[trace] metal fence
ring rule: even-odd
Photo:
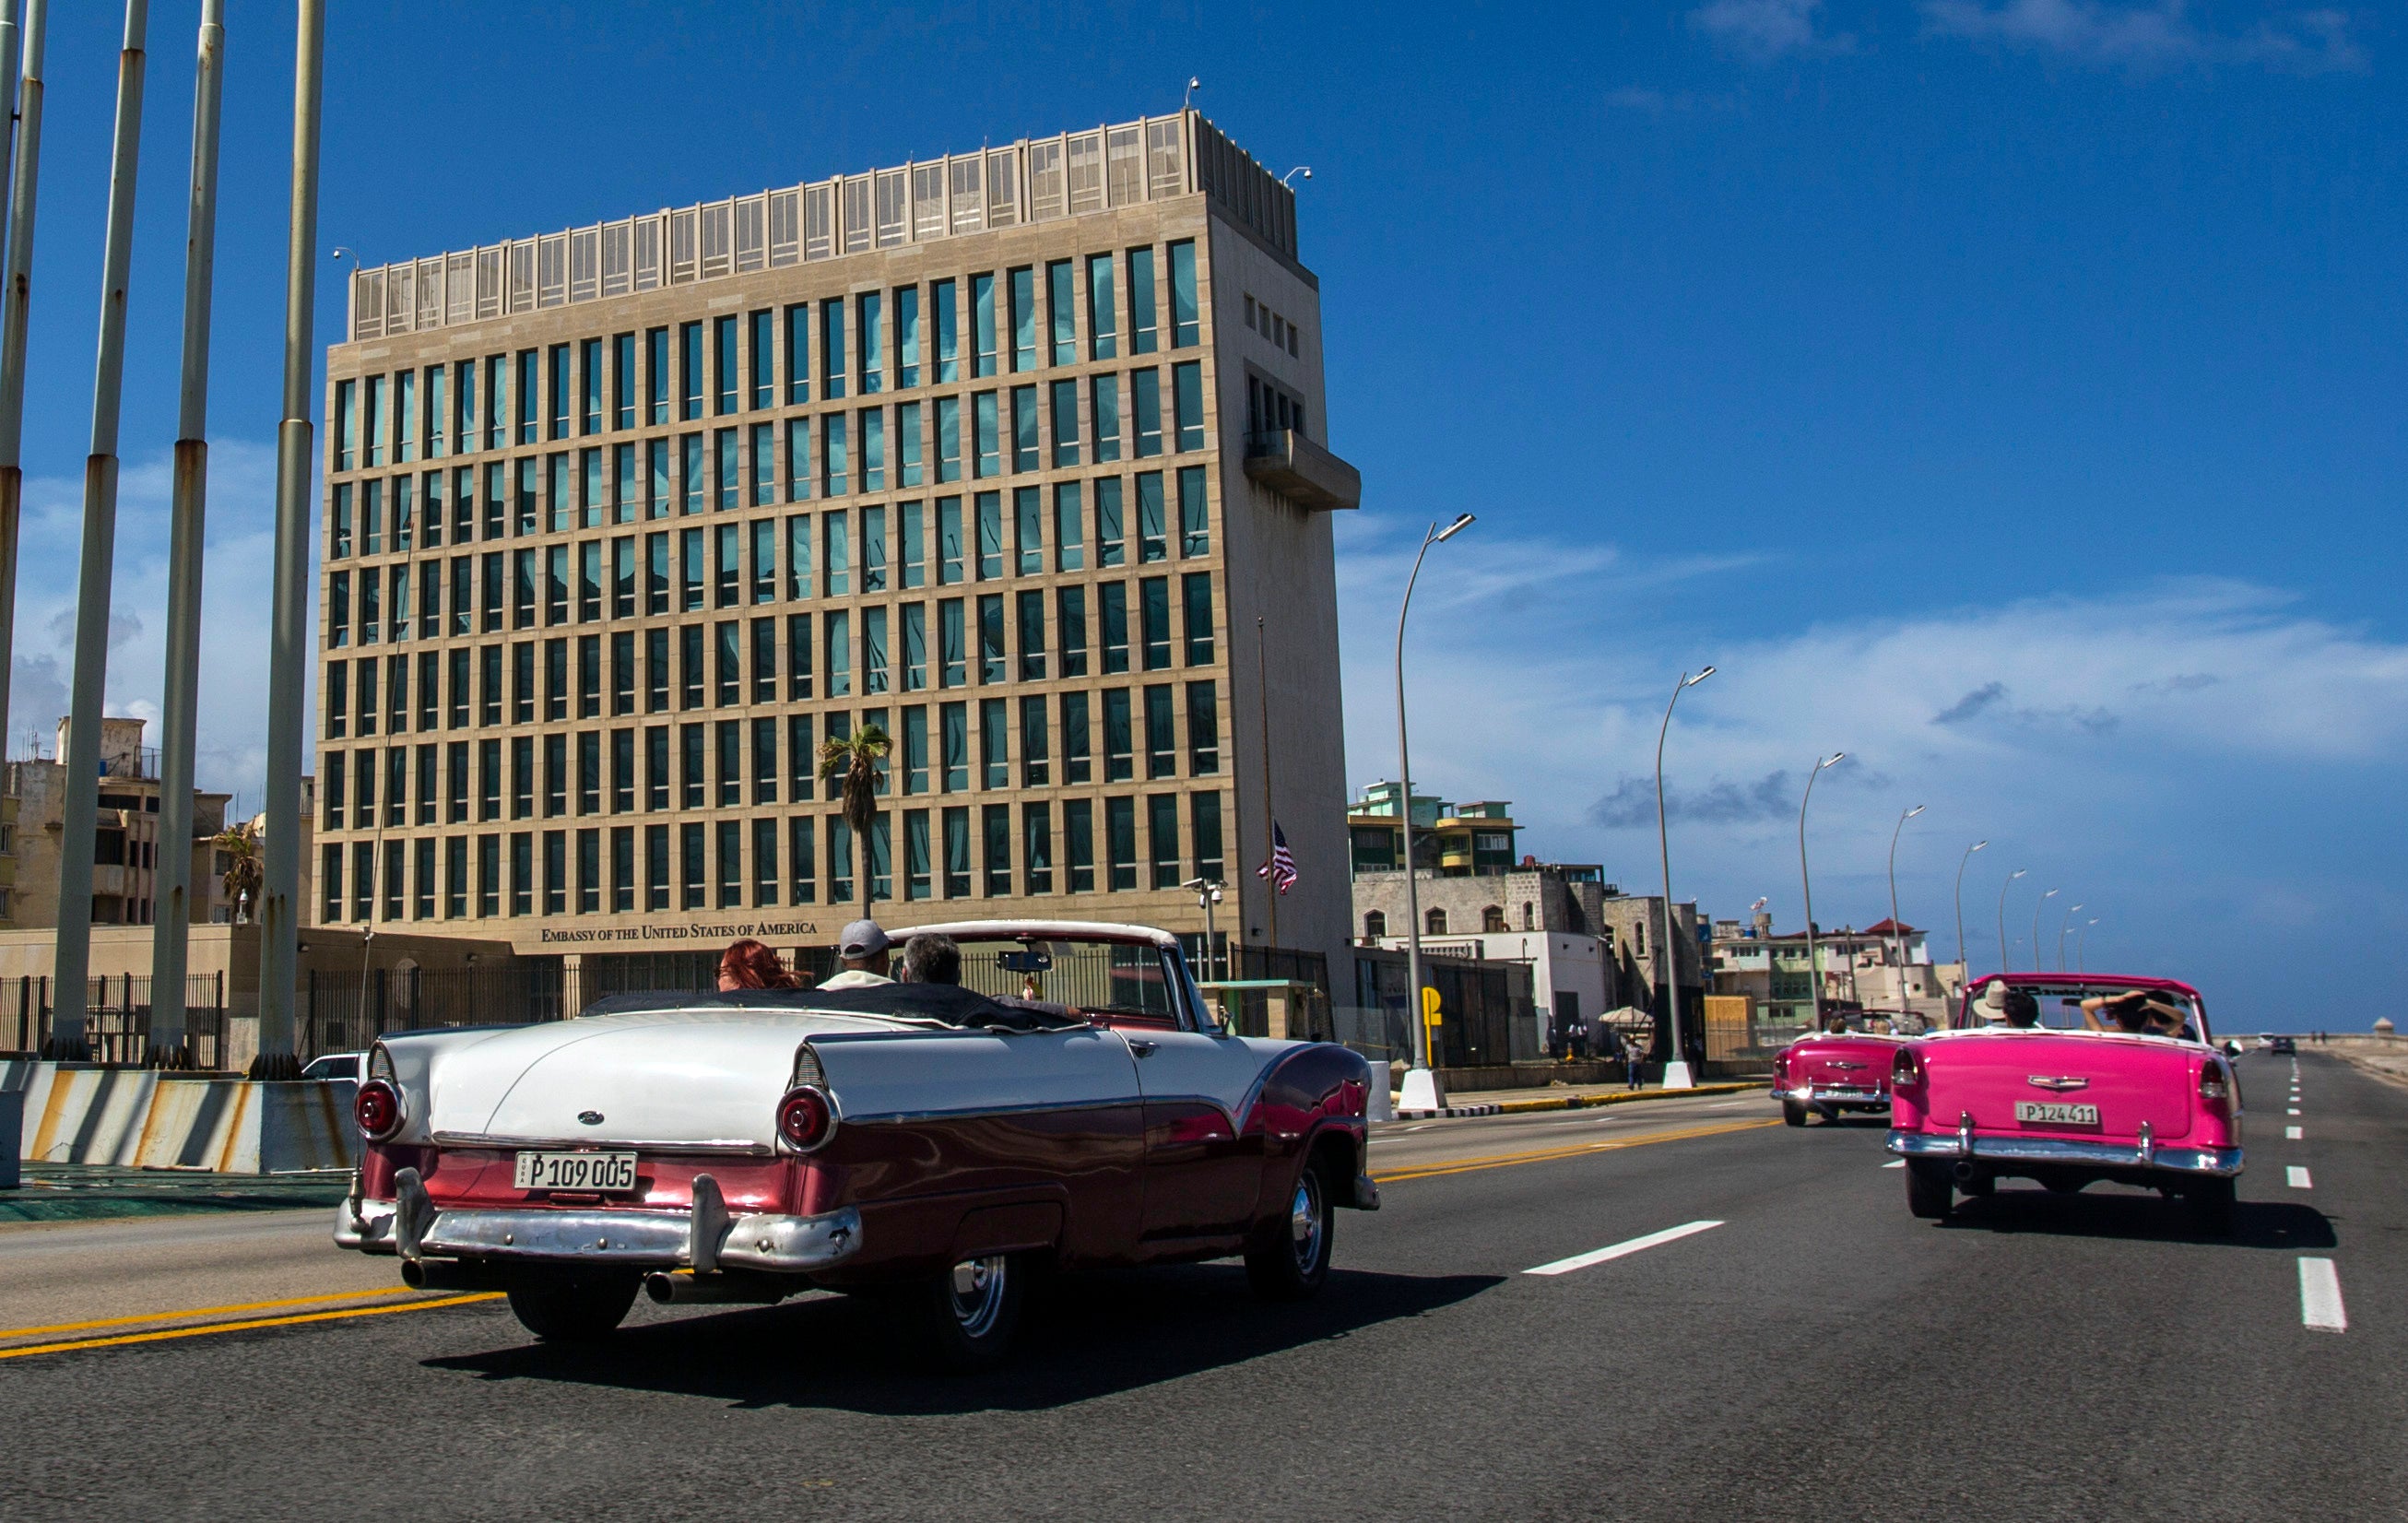
[[[146,974],[93,977],[88,986],[81,1031],[69,1033],[59,1028],[53,1006],[53,981],[48,977],[24,976],[0,984],[0,1039],[8,1052],[29,1056],[53,1054],[71,1043],[61,1039],[79,1036],[91,1061],[138,1068],[151,1062],[152,979]],[[225,974],[218,972],[189,975],[186,982],[186,1048],[194,1067],[208,1070],[221,1068],[225,1056],[226,1004]]]
[[[561,964],[552,959],[521,959],[493,968],[369,970],[356,975],[310,970],[304,988],[298,1043],[304,1061],[330,1053],[360,1051],[384,1032],[450,1027],[516,1025],[559,1019],[582,1007],[565,987]]]

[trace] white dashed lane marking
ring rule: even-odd
[[[2287,1166],[2286,1171],[2286,1185],[2290,1187],[2300,1189],[2308,1189],[2313,1187],[2309,1170],[2300,1166]]]
[[[2347,1321],[2336,1268],[2332,1259],[2321,1257],[2302,1257],[2298,1261],[2302,1323],[2309,1329],[2342,1332],[2346,1330]]]
[[[2287,1114],[2294,1116],[2301,1114],[2300,1109],[2297,1107],[2291,1107],[2287,1109]]]
[[[2300,1141],[2303,1139],[2303,1128],[2297,1126],[2290,1126],[2286,1128],[2286,1141]]]
[[[1702,1220],[1652,1233],[1590,1252],[1531,1268],[1525,1273],[1538,1275],[1559,1275],[1633,1254],[1719,1227],[1724,1223],[1714,1220]]]

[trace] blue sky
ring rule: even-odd
[[[2398,805],[2408,640],[2398,601],[2408,343],[2403,43],[2395,10],[2198,0],[1711,0],[1696,5],[1540,7],[338,6],[330,30],[322,242],[382,261],[1172,107],[1193,73],[1201,108],[1276,171],[1305,163],[1300,239],[1324,288],[1331,442],[1365,471],[1366,509],[1339,524],[1352,783],[1394,775],[1386,644],[1405,559],[1423,522],[1475,510],[1479,526],[1433,553],[1411,639],[1423,787],[1513,800],[1530,850],[1654,882],[1645,779],[1663,696],[1684,665],[1723,668],[1684,699],[1670,741],[1677,889],[1726,915],[1766,895],[1784,927],[1798,920],[1795,798],[1815,754],[1852,752],[1817,790],[1813,826],[1820,918],[1862,924],[1887,912],[1883,857],[1899,809],[1924,802],[1899,855],[1904,913],[1954,951],[1948,882],[1967,841],[1990,838],[1966,882],[1972,958],[1994,966],[1999,880],[2019,866],[2008,932],[2028,938],[2035,884],[2082,901],[2093,962],[2194,977],[2241,1024],[2363,1026],[2362,976],[2314,953],[2408,929]],[[277,391],[291,53],[289,7],[231,0],[203,777],[257,797],[265,553]],[[27,431],[29,496],[11,743],[63,711],[79,478],[87,438],[117,21],[96,7],[64,7],[53,23]],[[155,5],[127,400],[113,708],[155,708],[195,3]],[[340,320],[339,281],[326,280],[321,333]]]

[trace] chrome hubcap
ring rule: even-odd
[[[973,1337],[982,1336],[994,1326],[1002,1307],[1008,1270],[1005,1256],[994,1255],[957,1263],[949,1273],[947,1286],[952,1312],[964,1333]]]
[[[1317,1265],[1321,1250],[1322,1220],[1319,1182],[1316,1174],[1309,1169],[1299,1177],[1291,1203],[1291,1246],[1298,1268],[1309,1272]]]

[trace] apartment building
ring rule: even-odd
[[[715,947],[735,935],[818,947],[868,901],[889,926],[1018,913],[1140,922],[1201,932],[1194,878],[1228,884],[1216,925],[1227,940],[1345,956],[1350,914],[1330,511],[1356,506],[1360,481],[1327,447],[1318,281],[1298,260],[1293,194],[1192,110],[363,270],[352,279],[349,335],[328,351],[314,918],[507,940],[523,955],[609,955]],[[865,874],[818,751],[874,726],[893,740]],[[1275,816],[1298,861],[1302,882],[1275,904],[1257,876]]]

